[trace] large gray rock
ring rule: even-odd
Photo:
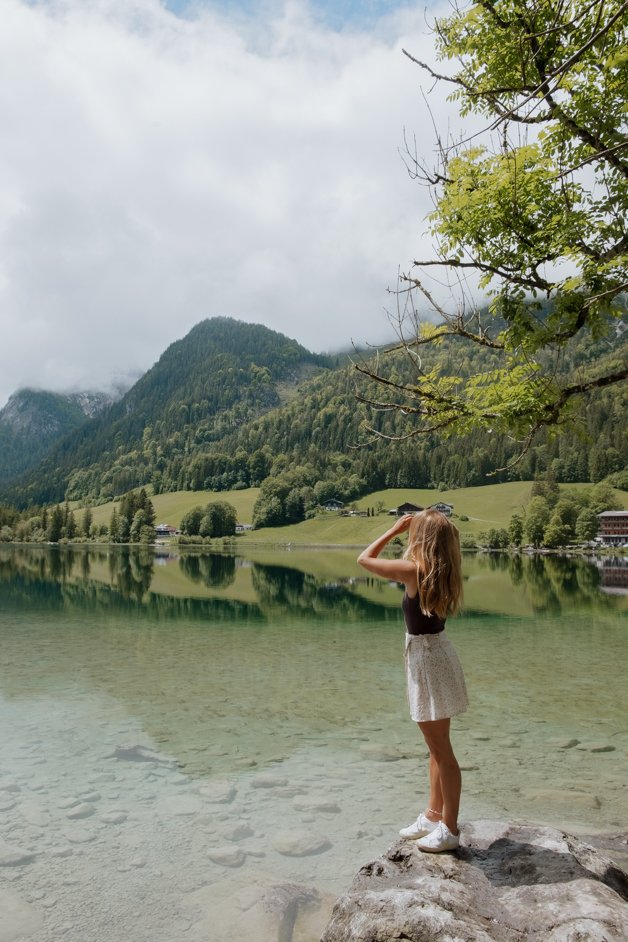
[[[626,942],[628,938],[628,875],[596,849],[567,834],[551,828],[519,826],[483,821],[462,828],[463,845],[456,853],[424,854],[412,842],[398,842],[382,857],[362,867],[348,893],[339,899],[320,942],[391,942],[402,939],[412,942]]]

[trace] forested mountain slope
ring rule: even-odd
[[[138,485],[151,482],[158,489],[165,470],[169,481],[184,454],[206,448],[237,426],[280,404],[300,380],[333,361],[311,353],[294,341],[261,325],[247,324],[220,316],[199,323],[182,339],[169,346],[156,364],[118,401],[87,426],[66,437],[34,471],[5,490],[2,497],[19,505],[49,503],[68,497],[97,497],[123,493]]]
[[[491,473],[512,463],[520,453],[520,445],[506,436],[477,432],[448,440],[432,434],[395,442],[373,439],[365,425],[399,437],[412,430],[412,420],[398,410],[374,409],[359,403],[355,393],[385,401],[387,394],[360,375],[346,358],[316,356],[282,335],[261,327],[218,317],[197,325],[184,339],[170,346],[155,366],[119,401],[87,427],[70,436],[32,473],[4,496],[19,505],[74,499],[103,500],[147,484],[156,492],[205,489],[217,490],[260,485],[266,480],[289,478],[289,489],[318,486],[316,497],[351,499],[364,492],[387,487],[469,486],[514,479],[530,479],[551,469],[558,481],[595,481],[628,466],[628,386],[612,386],[580,399],[574,424],[553,437],[542,434],[520,461],[488,478]],[[460,377],[493,367],[491,351],[462,343],[454,337],[421,356],[424,370],[439,365],[449,376]],[[627,342],[619,335],[576,346],[559,368],[574,377],[583,366],[626,356]],[[417,362],[402,353],[387,355],[393,365],[388,376],[412,383]]]
[[[0,410],[0,482],[9,480],[37,465],[56,442],[97,415],[112,402],[112,396],[101,392],[81,392],[65,394],[27,388],[18,391],[10,397],[5,407]]]

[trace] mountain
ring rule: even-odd
[[[28,388],[24,388],[12,395],[0,413],[0,482],[9,480],[36,466],[56,442],[98,414],[112,402],[112,397],[105,393],[88,391],[66,394]]]
[[[386,402],[386,391],[369,385],[346,357],[314,355],[293,340],[259,325],[245,324],[225,317],[200,322],[187,336],[173,344],[123,398],[56,444],[35,470],[2,490],[2,497],[18,507],[64,500],[105,500],[146,484],[156,493],[179,490],[223,490],[263,485],[271,517],[279,504],[292,501],[295,515],[334,496],[346,502],[366,492],[388,487],[462,487],[518,479],[529,480],[551,471],[558,482],[596,481],[628,467],[628,384],[609,387],[579,401],[575,425],[541,433],[526,454],[516,463],[522,445],[508,437],[479,431],[448,440],[434,433],[407,438],[414,426],[398,409],[370,409],[356,400],[356,391]],[[464,376],[494,367],[492,351],[450,339],[421,355],[424,370],[439,367],[450,376]],[[567,375],[626,352],[626,340],[620,335],[610,341],[583,339],[562,363]],[[402,352],[386,356],[390,376],[400,383],[414,383],[416,364]],[[399,440],[394,442],[375,438],[367,431],[366,424]]]
[[[150,481],[159,491],[162,473],[167,470],[169,480],[177,475],[186,455],[209,446],[228,432],[289,400],[297,385],[307,377],[336,363],[334,358],[311,353],[294,341],[261,325],[247,324],[223,316],[199,322],[184,338],[170,345],[154,366],[119,400],[111,405],[88,424],[83,424],[57,443],[35,470],[3,489],[3,498],[19,506],[86,497],[109,497]]]

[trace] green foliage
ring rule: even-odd
[[[154,526],[155,512],[152,503],[143,487],[139,492],[132,491],[124,495],[121,500],[118,511],[113,508],[109,529],[109,537],[111,543],[138,543],[149,544],[154,542],[155,536]]]
[[[49,520],[46,535],[48,542],[56,543],[61,539],[63,530],[63,512],[60,506],[57,504],[49,515]]]
[[[542,545],[545,528],[548,520],[550,507],[546,498],[542,496],[533,496],[527,506],[524,525],[524,536],[528,543],[535,547]]]
[[[523,521],[523,517],[519,514],[513,514],[509,525],[508,532],[509,543],[515,547],[519,547],[522,543],[524,530]]]
[[[462,117],[475,115],[474,126],[461,134],[462,143],[442,141],[437,168],[423,167],[411,153],[407,155],[416,177],[430,189],[435,208],[428,221],[436,247],[434,257],[416,261],[400,289],[409,319],[401,324],[402,345],[411,356],[453,335],[463,346],[488,348],[495,357],[467,376],[424,365],[422,356],[413,383],[398,381],[393,366],[364,371],[390,393],[390,405],[409,416],[405,435],[427,434],[437,428],[445,435],[465,434],[475,429],[516,435],[524,453],[539,430],[573,420],[582,396],[628,377],[628,342],[621,342],[616,356],[590,362],[576,376],[562,369],[563,357],[583,338],[588,344],[615,335],[618,320],[625,317],[628,252],[628,178],[625,91],[628,86],[628,59],[624,49],[628,12],[620,0],[582,0],[556,5],[543,0],[493,0],[454,8],[434,26],[437,55],[453,69],[447,76],[414,59],[433,81],[451,87]],[[424,284],[433,267],[446,270],[442,280],[462,287],[451,303],[435,300]],[[468,273],[491,298],[489,313],[478,311],[464,291]],[[619,456],[604,448],[594,479],[599,480],[622,467]],[[427,300],[440,319],[438,325],[426,325],[418,313]]]
[[[199,505],[192,508],[183,516],[180,526],[181,533],[188,537],[216,538],[235,535],[237,516],[236,509],[229,503],[225,501],[214,501],[207,504],[204,508]]]
[[[509,531],[511,544],[520,545],[521,539],[515,540],[515,534],[524,536],[528,543],[536,547],[544,546],[550,548],[564,547],[574,542],[587,542],[594,539],[598,531],[598,514],[606,510],[622,509],[614,494],[613,488],[605,481],[576,495],[567,495],[562,492],[554,480],[547,482],[534,482],[523,520],[518,514],[512,516]]]
[[[510,542],[509,531],[504,528],[492,528],[485,533],[480,534],[479,540],[482,545],[490,549],[504,549],[508,547]]]
[[[183,517],[181,520],[180,527],[181,533],[188,536],[194,536],[199,535],[200,527],[204,514],[203,508],[199,505],[197,505],[189,510]]]
[[[234,536],[236,530],[237,514],[236,509],[229,503],[225,501],[209,502],[205,508],[203,517],[200,523],[199,534],[204,537],[216,538],[230,536]]]

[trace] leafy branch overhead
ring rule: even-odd
[[[540,428],[556,426],[573,416],[579,397],[628,377],[628,343],[614,343],[609,355],[569,373],[561,367],[570,344],[583,338],[616,340],[625,326],[628,279],[628,154],[626,92],[628,85],[628,2],[593,0],[482,0],[434,23],[437,56],[454,67],[447,75],[405,52],[430,81],[448,85],[462,117],[475,116],[476,131],[457,141],[438,139],[437,165],[428,168],[407,140],[404,157],[411,176],[430,189],[435,208],[426,221],[435,247],[434,257],[414,260],[411,270],[400,276],[395,320],[401,349],[411,359],[415,382],[396,382],[383,354],[375,369],[370,363],[356,363],[357,370],[382,387],[380,394],[361,393],[358,397],[375,409],[407,414],[408,430],[388,437],[403,438],[434,431],[453,434],[481,428],[507,432],[523,442],[523,452]],[[423,348],[442,344],[444,338],[456,338],[461,350],[476,346],[492,350],[492,366],[458,378],[438,368],[424,366]],[[381,422],[373,422],[369,430],[382,437]],[[449,301],[441,301],[443,282],[449,286]],[[482,297],[482,310],[472,299],[473,294]]]

